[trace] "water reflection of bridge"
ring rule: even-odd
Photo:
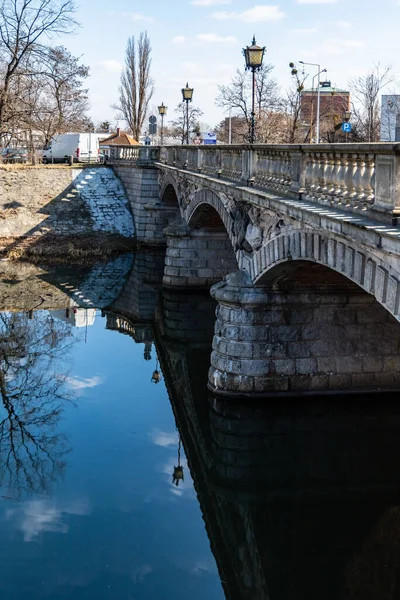
[[[325,399],[270,400],[263,403],[234,401],[210,396],[206,388],[214,320],[214,302],[205,294],[154,290],[144,278],[140,287],[142,303],[136,298],[136,313],[127,309],[126,299],[133,291],[127,288],[105,312],[108,326],[131,335],[137,343],[154,343],[186,454],[213,552],[217,562],[226,597],[230,600],[317,600],[375,600],[400,598],[400,582],[397,575],[400,562],[400,475],[397,467],[400,457],[400,410],[389,396]]]
[[[104,300],[100,307],[107,319],[107,327],[131,337],[134,342],[144,344],[145,358],[149,358],[149,346],[155,345],[214,555],[216,559],[227,600],[367,600],[396,599],[400,597],[400,583],[397,575],[400,562],[400,478],[398,466],[400,456],[400,411],[389,396],[325,399],[268,400],[263,403],[245,403],[209,396],[206,384],[214,322],[214,302],[207,294],[160,290],[159,279],[163,261],[145,253],[136,258],[122,285],[112,287],[112,278],[106,276],[108,295],[101,293],[99,277],[96,292],[85,286],[85,297],[93,302],[101,296]],[[72,291],[76,299],[80,283],[62,289]],[[56,308],[63,307],[61,299]]]

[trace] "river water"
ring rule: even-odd
[[[181,600],[288,600],[399,599],[400,521],[399,499],[400,414],[394,397],[250,403],[210,397],[206,387],[208,362],[211,349],[214,305],[207,295],[164,292],[147,284],[129,260],[87,270],[29,267],[0,269],[0,400],[0,598],[8,600]]]

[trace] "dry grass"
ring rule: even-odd
[[[44,164],[39,164],[35,165],[29,164],[19,164],[0,164],[0,170],[7,171],[14,171],[45,169],[54,169],[69,170],[78,168],[79,169],[96,168],[103,167],[105,163],[76,163],[72,166],[63,163],[51,164],[52,163]]]
[[[34,236],[9,240],[0,239],[0,257],[15,261],[28,261],[32,263],[67,264],[89,264],[109,259],[119,254],[130,252],[134,249],[134,240],[115,235],[111,235],[71,236],[57,236],[49,234],[39,238]]]

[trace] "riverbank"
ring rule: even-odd
[[[17,165],[7,165],[0,168],[0,256],[9,259],[48,260],[52,262],[67,262],[71,260],[84,260],[90,258],[109,258],[116,254],[133,250],[135,234],[133,220],[124,187],[111,168],[100,166],[70,167],[62,165],[35,166]]]

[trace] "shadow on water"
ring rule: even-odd
[[[86,273],[82,280],[70,284],[66,273],[40,275],[42,282],[50,283],[69,299],[89,300],[107,316],[107,327],[132,337],[135,342],[144,344],[144,358],[149,358],[151,343],[155,344],[172,407],[227,600],[371,600],[399,598],[400,530],[400,409],[397,398],[386,394],[354,398],[302,399],[243,402],[209,396],[206,385],[214,323],[215,304],[207,294],[160,291],[160,274],[157,261],[143,255],[135,260],[129,269],[119,265],[124,280],[112,288],[112,275],[106,277],[101,295],[88,282],[99,282],[98,273]],[[0,426],[0,472],[3,484],[18,493],[44,490],[63,472],[63,457],[69,448],[67,439],[56,432],[65,396],[54,366],[72,340],[61,319],[57,328],[48,313],[39,313],[33,320],[28,313],[2,313],[0,326],[2,416]],[[4,298],[4,281],[0,297]],[[74,292],[81,289],[82,298]]]

